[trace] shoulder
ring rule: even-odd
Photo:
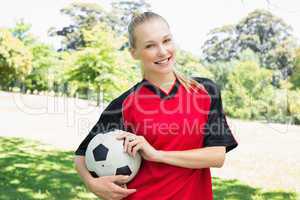
[[[126,99],[138,89],[140,88],[141,82],[139,82],[137,83],[129,89],[128,90],[124,92],[116,98],[111,101],[105,110],[121,110],[123,103]]]
[[[220,93],[220,89],[218,85],[212,80],[208,78],[200,77],[192,77],[192,79],[203,85],[206,90],[210,96],[214,96],[219,94]]]

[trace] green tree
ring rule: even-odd
[[[111,3],[112,7],[112,12],[114,16],[115,16],[117,20],[115,24],[113,26],[115,27],[114,31],[115,29],[119,35],[122,35],[127,32],[127,27],[130,21],[133,14],[139,13],[152,10],[151,9],[151,5],[146,1],[148,0],[136,0],[132,1],[126,0],[116,0]]]
[[[10,31],[13,35],[15,37],[22,41],[26,46],[33,44],[37,39],[30,33],[31,26],[32,28],[31,24],[25,22],[24,19],[21,19],[17,21],[14,27],[10,29]]]
[[[24,79],[24,83],[27,89],[31,90],[32,91],[36,90],[39,91],[44,91],[53,88],[48,88],[52,86],[53,82],[59,84],[57,78],[57,73],[55,73],[59,64],[58,60],[58,56],[56,51],[48,45],[40,43],[35,43],[30,46],[30,50],[32,54],[32,70]],[[51,80],[51,76],[56,76],[56,79]]]
[[[108,12],[100,5],[95,3],[75,2],[60,10],[61,14],[68,16],[72,23],[60,29],[54,28],[50,28],[49,32],[51,36],[62,36],[62,50],[74,50],[82,48],[82,47],[86,47],[86,43],[84,39],[83,30],[91,30],[96,24],[100,22],[105,23],[114,19],[107,18]]]
[[[178,49],[176,53],[176,70],[185,75],[189,77],[197,77],[197,76],[210,78],[212,79],[214,78],[212,73],[200,63],[199,58],[195,56],[191,53],[190,52],[179,49]]]
[[[295,39],[292,34],[292,28],[280,18],[275,16],[268,11],[262,10],[255,10],[247,15],[247,16],[238,23],[234,25],[228,25],[212,30],[209,34],[208,38],[202,47],[203,59],[209,62],[224,61],[228,61],[239,58],[242,51],[249,49],[256,53],[259,56],[260,66],[270,69],[279,70],[281,74],[281,78],[285,78],[291,74],[291,70],[293,66],[293,50],[295,46]]]
[[[137,12],[145,11],[150,9],[150,5],[145,0],[129,1],[122,1],[115,1],[111,3],[111,10],[106,10],[102,5],[95,3],[75,2],[64,8],[60,10],[62,14],[68,16],[71,20],[71,24],[68,25],[59,29],[55,28],[51,28],[49,32],[51,36],[62,36],[62,50],[76,50],[87,46],[83,34],[83,30],[90,30],[99,23],[104,23],[109,26],[119,36],[124,36],[127,31],[127,26],[132,13]],[[126,41],[124,47],[128,46]]]
[[[27,74],[31,71],[32,65],[32,54],[19,39],[15,38],[8,30],[4,29],[0,29],[0,85],[2,89],[8,90],[13,87],[17,80],[23,80]]]
[[[97,24],[92,30],[88,30],[84,31],[84,38],[86,42],[87,47],[77,51],[70,54],[68,61],[69,66],[67,72],[67,76],[69,81],[75,86],[77,91],[81,91],[86,92],[90,89],[94,90],[97,94],[97,101],[99,104],[100,97],[99,95],[101,91],[104,95],[104,100],[109,101],[119,93],[123,88],[122,80],[124,69],[118,65],[118,59],[117,50],[120,45],[120,40],[116,37],[114,32],[105,24]]]
[[[296,51],[296,54],[295,59],[293,72],[291,78],[290,76],[290,81],[293,85],[292,89],[298,89],[296,88],[300,89],[300,49],[299,47]]]
[[[224,97],[225,110],[230,116],[238,118],[247,119],[257,119],[263,116],[269,117],[270,107],[268,106],[272,105],[272,101],[274,96],[274,89],[270,83],[271,79],[271,71],[267,69],[261,68],[254,62],[248,61],[239,63],[237,66],[236,65],[228,77],[228,82],[225,89],[223,93]]]
[[[32,55],[32,69],[29,74],[27,74],[22,82],[23,85],[32,92],[35,90],[40,91],[51,89],[54,88],[48,88],[53,86],[53,82],[57,83],[57,75],[56,70],[57,72],[58,59],[57,52],[51,46],[44,44],[37,39],[30,31],[31,27],[31,24],[25,23],[24,20],[19,20],[14,27],[10,29],[13,35],[23,42],[26,47],[28,48]],[[52,78],[53,80],[50,78],[55,76],[55,78]]]

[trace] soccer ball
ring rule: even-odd
[[[128,182],[134,178],[138,171],[140,167],[142,160],[140,155],[137,151],[135,158],[131,156],[126,152],[124,152],[123,148],[123,144],[124,140],[117,140],[116,136],[120,134],[120,131],[116,130],[103,134],[97,134],[89,143],[86,152],[85,157],[85,161],[87,168],[94,177],[108,176],[115,175],[128,175],[129,177]]]

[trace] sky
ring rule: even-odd
[[[200,55],[202,45],[206,38],[207,33],[214,28],[229,24],[233,24],[238,22],[250,12],[256,9],[261,8],[269,10],[275,15],[280,17],[294,29],[294,34],[299,40],[300,36],[300,1],[294,0],[269,0],[269,4],[267,0],[210,0],[206,1],[188,0],[181,1],[167,0],[148,0],[154,11],[166,18],[170,25],[175,41],[180,48],[190,51],[196,55]],[[58,44],[58,40],[47,35],[47,32],[50,27],[61,27],[71,22],[67,17],[60,14],[59,10],[65,6],[73,2],[72,0],[0,0],[0,27],[12,27],[18,19],[23,18],[25,22],[32,24],[31,32],[39,37],[44,42],[56,45]],[[87,2],[95,2],[104,5],[108,5],[109,0],[80,0]]]

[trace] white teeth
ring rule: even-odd
[[[157,62],[155,62],[159,64],[163,64],[167,62],[168,62],[168,57],[167,59]]]

